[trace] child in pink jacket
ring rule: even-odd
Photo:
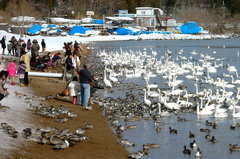
[[[10,62],[9,64],[9,68],[8,66],[7,70],[9,74],[10,82],[11,85],[15,85],[15,81],[14,83],[15,80],[14,77],[15,79],[16,73],[17,69],[16,71],[16,66],[14,62]]]

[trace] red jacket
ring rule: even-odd
[[[17,72],[16,67],[16,66],[14,62],[10,62],[9,64],[9,68],[8,66],[7,70],[9,74],[8,76],[15,76],[16,74],[16,70]]]

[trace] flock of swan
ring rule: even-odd
[[[200,106],[202,107],[197,109],[196,114],[201,115],[214,114],[214,117],[221,117],[231,115],[235,118],[239,116],[232,113],[219,111],[222,109],[229,110],[228,107],[234,107],[235,108],[233,112],[238,112],[240,107],[236,105],[239,98],[239,88],[240,80],[238,76],[238,71],[236,67],[226,63],[226,71],[221,77],[217,74],[218,70],[225,69],[223,63],[223,59],[216,59],[207,54],[194,61],[185,57],[185,60],[177,61],[176,59],[170,58],[171,51],[167,49],[165,53],[158,53],[162,55],[158,60],[157,55],[157,51],[151,50],[151,54],[149,56],[145,48],[143,51],[124,51],[120,49],[120,51],[106,53],[105,50],[98,52],[96,56],[101,58],[105,66],[104,73],[104,84],[112,88],[112,83],[119,82],[118,77],[133,78],[137,78],[142,77],[146,84],[144,89],[142,89],[144,92],[143,103],[149,106],[154,102],[149,98],[157,98],[161,104],[169,109],[178,109],[194,105],[196,108]],[[164,81],[164,78],[167,79],[166,84],[169,88],[165,91],[160,91],[161,88],[156,83],[150,84],[151,78],[162,78],[161,81]],[[187,88],[181,89],[177,89],[175,88],[182,85],[184,80],[192,83],[196,86],[195,93],[192,89],[189,95]],[[191,103],[190,101],[194,98],[199,98],[201,97],[205,103]],[[182,98],[182,101],[177,103],[177,100],[169,102],[169,98],[178,97]],[[209,89],[198,92],[198,84]],[[195,49],[190,53],[198,54]],[[182,104],[182,103],[188,99],[188,104]],[[183,48],[176,53],[183,52]],[[177,79],[180,75],[183,80]],[[236,88],[238,93],[234,93]],[[107,80],[107,72],[109,75]],[[158,91],[150,91],[153,89]],[[231,81],[227,78],[230,77]]]
[[[127,87],[126,96],[120,95],[117,99],[109,98],[102,99],[96,98],[95,100],[99,105],[104,114],[111,115],[111,120],[115,117],[119,124],[121,119],[127,122],[138,121],[145,116],[145,120],[154,120],[154,125],[160,121],[158,117],[171,116],[174,111],[176,115],[180,112],[187,112],[196,114],[198,116],[202,116],[218,118],[225,118],[229,116],[233,118],[240,118],[240,106],[238,105],[240,85],[237,67],[229,63],[223,58],[217,58],[208,54],[198,53],[196,49],[188,53],[190,56],[184,56],[184,49],[179,50],[174,53],[168,49],[164,52],[158,51],[152,49],[148,50],[145,47],[143,50],[135,51],[131,50],[125,51],[121,50],[108,52],[102,50],[96,53],[96,57],[88,59],[94,63],[99,63],[93,71],[96,73],[103,69],[103,83],[111,89],[116,91],[116,87]],[[120,125],[115,125],[117,134],[124,134],[124,129],[118,129]],[[130,79],[134,82],[136,78],[136,83],[124,83],[124,79]],[[137,156],[143,157],[143,149],[136,153]],[[161,128],[157,126],[156,131],[160,132]],[[120,110],[115,115],[115,110]],[[151,81],[159,81],[152,84]],[[199,155],[200,149],[196,154]],[[137,81],[141,81],[140,85]]]

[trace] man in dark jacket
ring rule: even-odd
[[[91,72],[89,71],[90,67],[90,64],[89,63],[85,63],[83,67],[80,71],[79,73],[80,83],[80,92],[81,92],[79,100],[79,105],[86,107],[84,108],[88,107],[88,101],[90,97],[90,82],[96,79],[96,78],[92,76]]]

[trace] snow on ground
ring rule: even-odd
[[[204,35],[199,35],[179,34],[143,34],[141,35],[134,35],[136,36],[130,35],[118,35],[98,36],[83,37],[75,36],[69,36],[71,35],[63,36],[42,36],[40,35],[23,37],[22,39],[23,39],[26,43],[28,39],[34,40],[32,39],[37,39],[40,46],[42,39],[44,39],[46,43],[46,51],[51,51],[62,50],[63,44],[65,42],[74,42],[75,40],[78,42],[86,43],[98,41],[112,41],[133,40],[168,40],[189,39],[208,39],[225,38],[229,38],[229,36],[225,35],[214,35],[210,34]],[[12,36],[15,36],[17,40],[18,39],[20,38],[20,35],[6,32],[7,31],[0,30],[0,40],[5,34],[6,36],[6,45],[9,40],[10,40]],[[0,54],[2,53],[1,51]]]

